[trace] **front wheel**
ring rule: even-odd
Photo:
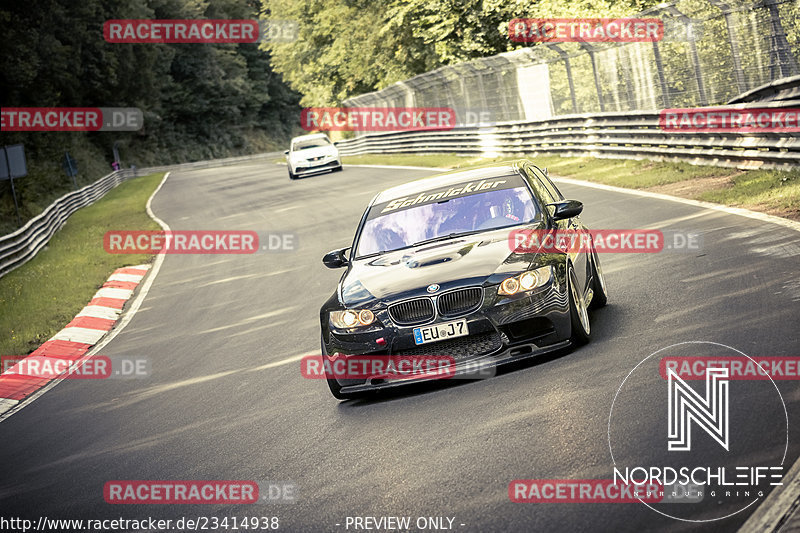
[[[288,172],[288,173],[290,180],[292,180],[296,179],[297,175],[292,172],[291,167],[289,167]]]
[[[339,400],[345,400],[350,399],[354,396],[350,395],[341,393],[341,387],[335,379],[326,378],[326,380],[332,395]]]
[[[571,265],[568,265],[567,279],[569,294],[569,305],[571,324],[571,335],[570,340],[573,345],[578,346],[588,343],[590,339],[590,326],[587,308],[585,304],[585,300],[578,286],[577,277]]]
[[[349,393],[351,394],[341,392],[341,386],[336,379],[329,378],[326,371],[326,380],[331,393],[335,398],[339,400],[343,400],[352,399],[358,397],[358,394]],[[327,356],[327,352],[322,336],[321,337],[321,352],[323,360]]]
[[[596,250],[592,250],[592,258],[591,271],[593,280],[592,283],[593,296],[589,306],[588,307],[592,310],[600,308],[607,304],[607,289],[604,276]]]

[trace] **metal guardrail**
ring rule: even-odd
[[[0,277],[34,257],[47,243],[52,236],[65,222],[70,215],[82,207],[89,205],[101,197],[108,191],[135,174],[131,169],[114,172],[78,190],[66,194],[58,199],[45,209],[41,214],[27,222],[23,227],[16,231],[0,238]]]
[[[373,153],[414,153],[418,154],[451,153],[489,157],[544,154],[681,162],[747,169],[787,169],[800,167],[800,134],[780,132],[747,133],[703,132],[668,132],[659,127],[659,110],[567,115],[546,120],[508,122],[481,128],[457,128],[445,131],[374,133],[336,143],[341,154],[346,156]],[[764,102],[714,107],[733,109],[762,108],[800,108],[800,100],[784,100],[776,102]]]
[[[129,178],[159,172],[197,169],[231,165],[249,161],[272,158],[278,156],[280,152],[261,154],[157,167],[116,171],[78,190],[66,194],[56,200],[39,215],[31,219],[21,229],[0,238],[0,277],[27,262],[46,246],[50,239],[63,225],[71,214],[83,207],[90,205],[103,196],[110,190]]]
[[[767,101],[794,100],[800,98],[800,75],[774,81],[753,89],[742,94],[729,101],[728,104],[737,104],[750,102]]]

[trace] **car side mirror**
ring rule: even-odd
[[[554,220],[561,220],[573,218],[581,214],[584,205],[580,202],[575,200],[564,200],[564,201],[548,204],[548,207],[552,206],[554,208],[553,217]]]
[[[349,265],[349,260],[346,258],[345,253],[349,248],[345,248],[343,249],[335,250],[331,251],[324,255],[322,260],[325,265],[329,268],[334,269]]]
[[[284,155],[288,156],[289,154],[289,150],[285,150],[284,153]]]

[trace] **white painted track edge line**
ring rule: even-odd
[[[138,310],[152,285],[164,260],[165,254],[157,254],[152,266],[148,271],[146,278],[140,287],[137,295],[130,307],[111,331],[96,344],[83,356],[75,361],[77,363],[93,357],[121,332],[130,321]],[[9,410],[0,414],[0,423],[23,409],[66,378],[61,377],[51,381],[46,385],[21,401]],[[160,190],[170,175],[169,170],[149,198],[145,206],[148,216],[161,226],[164,231],[171,231],[169,226],[153,213],[151,205],[153,199]]]
[[[389,169],[397,169],[420,170],[429,171],[433,173],[442,172],[453,170],[453,168],[447,167],[431,167],[413,166],[391,165],[376,165],[354,164],[343,164],[344,168],[354,167],[357,168],[366,168]]]
[[[625,188],[581,180],[551,176],[553,181],[614,192],[625,193],[643,197],[676,202],[726,213],[778,224],[800,232],[800,222],[743,208],[727,206],[704,201],[690,199],[642,190]]]

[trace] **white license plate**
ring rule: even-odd
[[[468,335],[467,319],[423,327],[414,328],[413,332],[416,345],[444,340],[449,338],[465,336]]]

